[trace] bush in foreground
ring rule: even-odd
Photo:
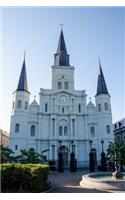
[[[1,191],[4,192],[42,192],[48,189],[49,189],[48,179],[49,169],[48,165],[38,164],[2,164],[0,165],[1,171]]]

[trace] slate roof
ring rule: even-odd
[[[69,61],[69,55],[67,53],[66,44],[65,46],[65,41],[63,33],[63,32],[62,28],[61,31],[58,44],[57,51],[57,52],[54,56],[54,65],[65,66],[70,66]]]
[[[25,57],[24,59],[21,72],[18,84],[17,91],[27,91],[28,93],[28,89],[27,78],[26,68],[25,61]]]
[[[97,94],[95,95],[104,94],[109,94],[107,88],[105,80],[102,69],[101,64],[99,59],[99,72],[98,77],[97,90]]]

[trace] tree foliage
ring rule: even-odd
[[[123,141],[119,143],[115,143],[109,142],[109,146],[107,150],[107,155],[111,161],[119,161],[123,164],[125,165],[125,141]]]
[[[1,163],[10,163],[14,161],[14,155],[13,157],[14,152],[9,148],[8,147],[4,147],[2,144],[0,147],[0,153]]]
[[[16,157],[16,161],[20,161],[22,163],[30,163],[34,164],[39,163],[43,163],[44,162],[46,158],[44,154],[43,153],[47,151],[48,151],[48,149],[43,151],[42,153],[35,152],[35,150],[33,149],[28,149],[30,150],[24,149],[20,150],[21,154],[17,156]]]
[[[50,149],[47,149],[41,152],[42,153],[35,152],[35,150],[33,149],[28,149],[30,150],[24,149],[20,150],[20,153],[22,154],[15,156],[14,157],[14,153],[10,148],[4,147],[1,144],[0,153],[1,159],[1,163],[19,163],[17,162],[24,163],[29,163],[33,164],[40,163],[44,163],[45,159],[46,161],[46,156],[43,154],[49,150]]]

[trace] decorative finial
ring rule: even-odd
[[[63,25],[61,22],[60,27],[61,25],[61,30],[63,30],[64,23]]]

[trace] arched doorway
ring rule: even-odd
[[[64,145],[63,145],[59,147],[58,152],[62,152],[64,163],[64,168],[67,168],[68,166],[68,148]]]

